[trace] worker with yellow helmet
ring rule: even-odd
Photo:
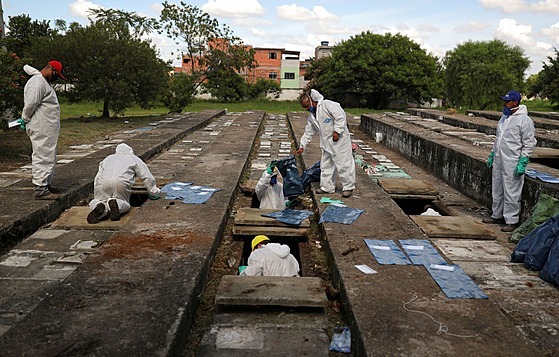
[[[248,259],[248,266],[239,274],[242,276],[277,276],[298,277],[300,268],[296,258],[290,252],[289,246],[277,243],[271,243],[269,238],[264,235],[257,235],[251,242],[252,252]]]

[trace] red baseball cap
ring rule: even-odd
[[[57,71],[59,76],[62,80],[66,80],[66,79],[62,72],[63,71],[63,67],[61,63],[58,61],[52,60],[54,61],[49,61],[48,64]]]

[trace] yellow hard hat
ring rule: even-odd
[[[267,236],[263,235],[258,235],[253,239],[251,244],[252,248],[252,251],[254,251],[255,247],[259,244],[264,241],[268,241],[270,240]]]

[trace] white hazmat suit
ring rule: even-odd
[[[497,219],[504,218],[506,224],[517,224],[519,220],[521,197],[522,190],[524,182],[524,175],[519,175],[515,174],[515,170],[521,156],[530,158],[537,143],[535,136],[534,124],[531,118],[527,115],[528,111],[525,105],[519,105],[518,109],[510,116],[503,115],[499,120],[496,133],[496,138],[493,148],[494,157],[492,169],[492,196],[493,200],[492,211],[492,218]]]
[[[158,195],[160,191],[156,184],[156,182],[147,165],[138,157],[134,153],[131,147],[123,143],[117,145],[115,154],[107,156],[99,165],[99,169],[94,181],[94,198],[89,205],[91,210],[94,210],[98,203],[105,203],[105,211],[102,216],[108,215],[108,206],[107,201],[112,198],[116,199],[120,214],[127,212],[130,208],[130,203],[131,187],[134,185],[136,177],[140,178],[143,182],[149,193],[153,195]]]
[[[57,146],[60,130],[60,106],[54,89],[43,76],[40,71],[26,64],[23,68],[26,73],[32,76],[27,82],[24,88],[24,107],[22,111],[22,118],[26,124],[26,132],[30,139],[32,144],[32,181],[35,186],[45,188],[51,184],[53,178],[56,162]]]
[[[307,124],[303,135],[300,142],[300,147],[304,149],[312,139],[316,133],[320,133],[320,145],[322,152],[320,167],[321,171],[320,185],[322,190],[332,194],[335,190],[335,175],[338,174],[341,182],[343,191],[352,191],[355,187],[355,164],[352,153],[350,132],[347,127],[346,115],[339,103],[325,99],[318,91],[312,89],[310,95],[312,100],[318,103],[314,114],[310,113],[307,120]],[[339,134],[339,141],[333,142],[333,136],[334,131]]]
[[[276,184],[272,185],[271,186],[270,181],[273,175],[270,174],[265,170],[262,175],[255,188],[255,192],[257,196],[260,201],[259,209],[274,209],[283,210],[286,208],[284,195],[283,192],[283,184],[278,181]]]
[[[250,254],[248,261],[248,267],[239,275],[254,276],[275,276],[294,277],[298,276],[299,268],[299,264],[295,258],[290,252],[289,246],[276,243],[268,243],[255,250]]]

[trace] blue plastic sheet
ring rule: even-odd
[[[357,209],[349,207],[331,206],[330,204],[324,211],[321,216],[319,223],[327,222],[349,224],[353,223],[364,211],[364,210]]]
[[[208,186],[194,186],[189,182],[174,182],[164,186],[160,191],[166,194],[165,199],[180,199],[183,203],[192,204],[203,204],[207,202],[212,196],[216,192],[222,190]]]
[[[415,265],[420,265],[441,264],[446,264],[445,260],[439,253],[431,244],[428,240],[409,239],[407,240],[399,240],[399,242],[405,252],[411,261]]]
[[[526,175],[532,178],[538,179],[545,182],[552,183],[559,183],[559,178],[544,172],[540,172],[534,169],[530,169],[526,171]]]
[[[280,172],[282,176],[283,180],[283,190],[284,196],[290,200],[300,195],[304,192],[303,186],[299,174],[295,158],[293,155],[285,159],[280,160],[276,163],[276,167]]]
[[[549,234],[557,230],[559,223],[559,214],[549,219],[545,222],[534,229],[518,242],[511,255],[511,261],[519,263],[524,262],[528,254],[531,254],[532,251],[539,251],[538,255],[542,254],[541,246],[547,244],[546,250],[549,251],[549,247],[552,242],[546,242]],[[528,269],[540,270],[546,258],[543,258],[543,262],[538,269],[527,265]],[[531,259],[535,259],[533,255]],[[538,260],[542,260],[540,257]]]
[[[425,266],[429,273],[448,298],[473,298],[486,299],[488,298],[484,293],[471,279],[458,265],[451,265],[445,264],[444,267],[451,267],[455,270],[450,271],[434,268],[428,265]]]
[[[314,213],[312,211],[304,210],[298,210],[288,209],[280,211],[263,214],[261,216],[274,218],[279,221],[286,224],[298,226],[306,219]]]
[[[351,353],[351,336],[350,327],[346,326],[342,328],[341,332],[335,331],[332,338],[329,348],[330,351],[333,351],[345,353]]]
[[[559,235],[559,216],[554,216],[547,221],[542,225],[543,229],[537,229],[533,231],[538,231],[534,234],[535,238],[534,243],[526,255],[524,260],[524,264],[526,268],[537,271],[541,270],[548,259],[548,257],[551,247]],[[531,231],[528,236],[533,235]],[[527,235],[524,239],[528,238]]]
[[[410,265],[411,263],[393,240],[388,240],[364,239],[367,246],[379,264],[386,265]]]

